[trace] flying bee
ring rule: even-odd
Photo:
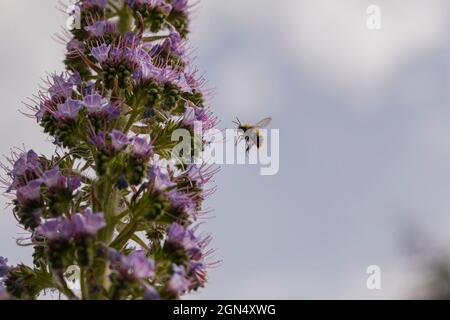
[[[263,143],[263,138],[260,130],[270,125],[273,119],[269,117],[262,120],[255,125],[247,124],[242,124],[240,120],[237,117],[237,121],[232,122],[237,125],[240,132],[240,135],[238,139],[237,143],[244,139],[246,143],[246,152],[248,153],[252,147],[256,145],[257,149],[261,147]]]

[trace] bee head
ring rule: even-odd
[[[250,124],[241,124],[239,127],[239,129],[244,131],[244,132],[248,130],[253,128],[254,126]]]

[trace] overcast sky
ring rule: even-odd
[[[418,230],[412,234],[413,241],[423,238],[437,248],[450,242],[450,89],[450,2],[443,0],[282,0],[203,0],[195,13],[192,40],[199,68],[204,71],[216,93],[211,105],[221,120],[221,128],[231,127],[234,117],[255,122],[266,116],[273,116],[273,126],[281,131],[281,170],[277,176],[261,177],[257,167],[241,166],[225,166],[215,180],[219,190],[208,202],[214,217],[203,229],[213,234],[217,258],[224,260],[221,267],[212,271],[209,286],[194,298],[276,299],[281,298],[399,298],[412,296],[423,278],[420,260],[404,251],[405,230]],[[24,145],[42,153],[51,153],[52,145],[33,121],[20,115],[21,101],[36,92],[41,77],[50,72],[62,70],[63,47],[50,38],[65,21],[54,0],[0,0],[0,95],[2,110],[0,121],[0,152],[6,155],[10,147]],[[9,208],[0,215],[0,254],[9,257],[13,263],[31,261],[30,250],[16,247],[14,240],[19,235]],[[382,291],[369,291],[366,287],[366,267],[375,264],[382,268]],[[382,30],[368,31],[366,9],[371,4],[378,4],[382,11]]]

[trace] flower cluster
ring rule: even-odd
[[[206,262],[207,256],[212,253],[205,250],[212,239],[208,236],[202,238],[198,238],[193,230],[190,230],[176,223],[174,223],[169,230],[165,251],[174,256],[174,261],[188,261],[186,271],[183,264],[182,266],[173,265],[173,274],[168,286],[169,291],[176,296],[178,296],[190,290],[195,290],[204,286],[206,279],[206,268],[212,266]]]
[[[54,164],[55,160],[51,161],[37,155],[32,149],[18,156],[17,160],[14,163],[14,156],[10,160],[13,164],[12,169],[7,173],[10,178],[10,183],[7,183],[7,192],[16,194],[13,201],[15,214],[21,224],[27,229],[34,230],[40,223],[42,218],[55,217],[63,214],[70,206],[72,202],[77,196],[76,190],[81,186],[81,177],[70,169],[66,168],[61,169],[58,165]]]
[[[81,0],[76,2],[81,26],[66,33],[66,72],[49,74],[40,92],[27,105],[32,111],[30,115],[52,139],[58,151],[50,158],[29,150],[14,151],[4,166],[7,175],[1,181],[12,200],[14,215],[22,227],[30,236],[18,242],[33,246],[33,268],[23,265],[9,266],[6,259],[0,257],[0,299],[34,299],[47,290],[56,290],[70,299],[177,299],[185,294],[203,287],[207,280],[207,269],[216,264],[210,260],[210,236],[197,236],[199,221],[207,212],[203,207],[204,200],[215,189],[207,187],[217,170],[209,165],[191,165],[182,163],[171,154],[178,141],[172,141],[172,134],[179,128],[194,133],[198,121],[204,131],[215,127],[216,119],[207,107],[208,91],[204,90],[204,80],[198,75],[188,51],[189,14],[191,7],[186,0]],[[79,290],[70,289],[69,280],[75,281]],[[79,276],[74,280],[73,266],[79,269]]]
[[[95,253],[93,249],[95,245],[92,241],[96,236],[98,232],[106,226],[103,213],[92,213],[92,210],[86,208],[85,212],[72,214],[70,218],[62,217],[47,220],[38,226],[33,236],[33,241],[36,245],[40,245],[45,249],[35,255],[35,258],[43,259],[47,261],[53,270],[63,270],[72,265],[77,263],[81,266],[88,266],[93,262]]]
[[[105,223],[103,213],[98,213],[94,214],[90,209],[86,209],[83,213],[78,213],[74,214],[69,218],[62,218],[50,219],[40,224],[36,231],[36,235],[43,237],[50,243],[55,242],[64,242],[69,240],[72,238],[82,238],[95,236],[98,231],[105,227]]]

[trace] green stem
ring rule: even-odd
[[[77,297],[67,285],[66,281],[62,272],[61,271],[57,271],[59,272],[56,272],[58,285],[58,289],[69,299],[76,299]]]
[[[137,218],[133,220],[132,220],[122,231],[117,237],[111,244],[111,248],[112,247],[118,250],[121,250],[126,243],[130,240],[135,233],[139,225],[139,219]]]
[[[99,211],[103,211],[106,224],[106,226],[98,235],[97,239],[105,244],[109,244],[112,240],[117,221],[116,217],[119,198],[119,194],[108,176],[104,176],[99,178],[96,182],[95,190],[94,194],[96,194],[96,199],[99,205]],[[88,278],[90,276],[94,276],[101,285],[105,288],[107,281],[107,264],[105,263],[95,265],[95,271],[91,274],[87,274],[84,271],[86,290],[89,291]],[[90,295],[89,292],[86,294]]]
[[[48,289],[56,289],[60,291],[61,292],[63,292],[63,290],[59,284],[53,278],[51,274],[45,274],[45,275],[37,273],[36,275],[37,277],[37,281],[43,290]]]
[[[118,223],[122,221],[121,220],[127,216],[128,214],[129,216],[130,211],[131,210],[127,209],[125,210],[119,214],[117,215],[115,220],[117,224]]]
[[[135,96],[133,97],[132,106],[131,105],[132,109],[130,116],[124,129],[123,132],[127,133],[136,121],[139,116],[141,112],[143,95],[141,92],[137,92]]]
[[[138,116],[138,113],[135,111],[134,110],[132,114],[131,114],[129,119],[124,129],[124,132],[127,133],[133,125],[136,120]]]
[[[82,298],[82,300],[89,300],[89,294],[86,283],[86,272],[85,268],[81,268],[80,273],[80,283]]]
[[[160,36],[155,36],[143,37],[143,41],[146,42],[151,42],[167,38],[170,36],[166,35],[162,35]]]
[[[117,210],[118,202],[118,192],[112,185],[109,181],[105,184],[104,205],[104,211],[106,223],[107,224],[105,234],[106,232],[106,240],[108,243],[111,242],[114,232],[116,221]]]
[[[131,237],[131,239],[141,246],[144,250],[145,249],[150,252],[151,251],[147,244],[146,243],[146,242],[141,239],[138,235],[134,234]]]
[[[130,11],[126,5],[123,5],[122,9],[119,11],[118,16],[119,14],[119,19],[118,28],[120,33],[123,34],[130,30],[131,26],[131,22],[132,18]]]

